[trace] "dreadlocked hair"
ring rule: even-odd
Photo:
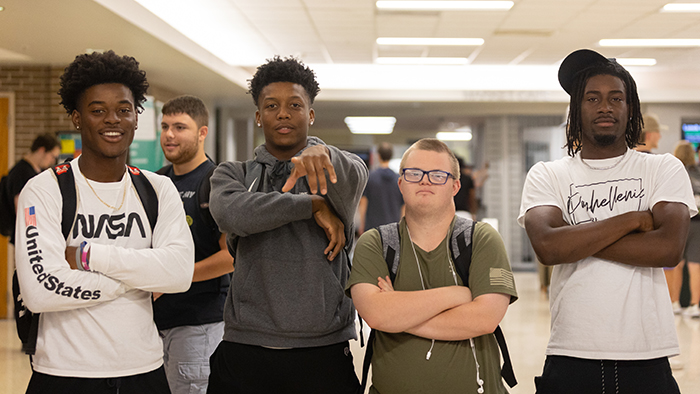
[[[251,94],[256,106],[258,105],[258,99],[263,88],[272,83],[281,82],[289,82],[298,84],[304,88],[310,100],[310,104],[313,104],[315,98],[320,90],[314,71],[297,59],[293,57],[282,58],[275,56],[266,63],[258,67],[256,72],[252,79],[249,80],[249,93]]]
[[[620,79],[623,83],[625,87],[628,110],[629,117],[625,134],[625,140],[628,147],[633,148],[639,144],[641,133],[643,126],[643,121],[636,83],[627,70],[614,60],[606,64],[598,64],[583,70],[577,75],[572,88],[570,103],[570,109],[567,121],[566,133],[568,154],[573,156],[582,149],[582,126],[581,109],[584,92],[587,83],[590,78],[599,75],[611,75]]]
[[[146,100],[145,96],[149,85],[146,79],[146,72],[139,69],[139,64],[133,57],[116,55],[112,50],[102,53],[94,52],[90,54],[77,55],[73,62],[66,67],[64,73],[60,78],[60,87],[58,94],[62,99],[61,103],[69,115],[78,108],[78,101],[85,90],[95,85],[111,83],[118,83],[128,87],[133,94],[136,108],[140,114],[143,109],[142,105]]]

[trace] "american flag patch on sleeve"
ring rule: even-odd
[[[36,207],[33,206],[25,208],[24,212],[25,216],[25,225],[28,226],[32,226],[36,227],[36,223],[35,208]]]
[[[502,286],[506,287],[510,289],[514,289],[514,280],[512,272],[508,270],[501,268],[490,268],[490,274],[489,272],[490,282],[490,286]]]

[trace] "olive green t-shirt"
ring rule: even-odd
[[[393,394],[424,393],[476,393],[478,386],[476,382],[476,366],[469,340],[459,341],[436,341],[429,360],[425,359],[433,341],[406,333],[386,333],[377,331],[372,360],[372,386],[369,393]],[[469,287],[474,298],[487,293],[503,293],[511,296],[511,303],[517,298],[512,272],[501,237],[489,224],[476,223],[473,239],[472,259],[469,274]],[[372,229],[359,238],[354,254],[352,272],[346,288],[348,296],[352,285],[359,283],[377,284],[377,278],[390,275],[383,256],[381,240],[378,230]],[[445,286],[462,285],[460,276],[452,274],[448,244],[454,224],[454,219],[449,232],[439,246],[428,253],[414,244],[426,289]],[[508,393],[500,377],[500,355],[497,343],[492,333],[474,339],[480,377],[484,382],[485,394]],[[418,269],[404,219],[400,225],[401,252],[400,264],[393,285],[395,291],[410,291],[423,290]]]

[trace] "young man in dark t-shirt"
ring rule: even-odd
[[[182,96],[171,100],[163,106],[161,144],[165,157],[173,164],[163,169],[166,176],[170,177],[180,194],[195,247],[195,267],[192,286],[186,293],[155,295],[154,311],[155,320],[164,342],[164,363],[169,384],[173,394],[206,392],[209,373],[209,358],[223,337],[223,308],[230,282],[230,274],[233,270],[233,260],[225,244],[225,238],[219,231],[207,208],[201,209],[199,201],[200,184],[209,181],[209,176],[216,166],[204,153],[204,141],[208,133],[208,112],[203,102],[195,96]]]
[[[14,166],[9,172],[7,176],[7,189],[0,192],[7,193],[7,201],[14,201],[13,211],[16,211],[18,197],[22,189],[29,180],[37,174],[55,164],[60,153],[60,146],[59,142],[54,135],[50,133],[38,135],[34,140],[29,151]],[[10,243],[14,244],[15,238],[14,229],[10,236]]]

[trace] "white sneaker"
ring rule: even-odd
[[[677,357],[673,357],[675,358],[669,358],[669,362],[672,369],[673,370],[680,370],[684,368],[684,363]]]
[[[673,313],[676,314],[681,314],[682,311],[683,313],[683,309],[681,306],[679,301],[676,301],[672,303]]]
[[[692,305],[687,308],[683,311],[683,316],[687,317],[696,318],[700,317],[700,309],[699,305],[695,304],[697,305]]]

